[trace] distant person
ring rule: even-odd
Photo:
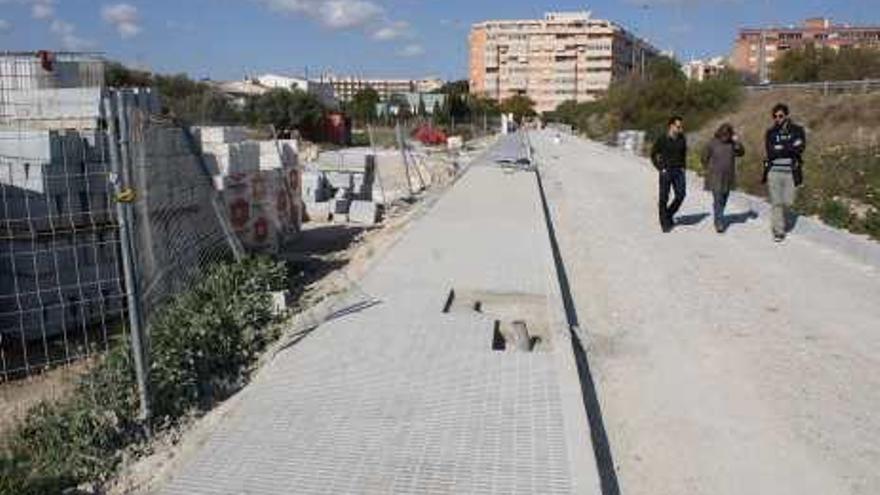
[[[729,196],[730,191],[735,188],[736,176],[736,158],[744,155],[745,150],[733,128],[729,123],[724,123],[718,128],[713,137],[705,147],[701,156],[701,162],[705,171],[705,189],[713,194],[713,209],[715,230],[719,233],[723,233],[726,228],[724,212]]]
[[[791,121],[788,105],[780,103],[773,107],[772,113],[774,124],[766,133],[765,139],[766,157],[764,175],[772,208],[772,216],[771,221],[773,237],[776,242],[784,241],[787,231],[787,222],[789,211],[795,200],[797,187],[803,182],[802,159],[806,144],[805,130]]]
[[[661,136],[654,142],[651,153],[651,161],[659,173],[659,218],[661,229],[665,232],[671,231],[674,224],[674,216],[678,211],[684,201],[686,193],[686,183],[685,168],[687,152],[687,143],[684,135],[683,118],[679,116],[674,116],[669,119],[666,133]],[[674,191],[675,197],[673,202],[669,205],[669,192],[671,187]]]

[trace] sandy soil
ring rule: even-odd
[[[767,218],[749,219],[747,204],[732,203],[727,211],[737,220],[723,236],[712,228],[710,197],[693,183],[680,218],[684,222],[668,235],[660,232],[656,210],[656,173],[643,161],[568,137],[561,146],[536,136],[538,152],[567,270],[584,332],[621,488],[623,494],[880,494],[880,304],[880,268],[854,259],[796,231],[782,244],[773,244]]]

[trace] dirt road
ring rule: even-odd
[[[598,145],[566,136],[558,145],[548,133],[532,135],[584,334],[588,334],[588,348],[622,494],[880,494],[880,269],[876,247],[842,232],[824,232],[824,240],[809,232],[811,220],[802,220],[784,244],[773,244],[766,215],[749,219],[747,202],[737,199],[727,208],[737,222],[722,236],[712,228],[710,197],[691,179],[681,224],[670,234],[661,233],[656,217],[656,174],[643,159],[627,157]],[[834,246],[854,245],[871,257],[855,257]]]

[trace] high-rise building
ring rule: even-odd
[[[734,45],[731,61],[733,68],[760,82],[767,82],[771,79],[773,63],[785,52],[792,49],[802,48],[808,45],[838,49],[848,47],[871,47],[880,48],[880,26],[864,26],[836,25],[826,18],[807,19],[801,26],[751,28],[741,28]]]
[[[591,18],[590,12],[552,12],[537,20],[493,20],[474,24],[470,34],[470,70],[469,76],[471,92],[500,101],[516,94],[526,95],[536,102],[536,111],[540,112],[553,110],[561,103],[568,100],[591,101],[604,94],[612,83],[634,74],[643,74],[649,61],[660,53],[655,48],[613,22]]]

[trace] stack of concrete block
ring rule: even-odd
[[[259,170],[269,170],[296,166],[298,164],[297,151],[298,146],[296,140],[258,141],[260,147],[259,158]]]
[[[198,141],[202,143],[224,144],[238,143],[246,140],[248,137],[247,129],[239,126],[226,127],[220,126],[199,126],[193,128],[193,133]]]
[[[305,170],[302,175],[302,194],[304,202],[308,204],[327,201],[329,195],[328,192],[329,188],[325,176],[322,172],[315,170]]]
[[[371,226],[375,225],[378,220],[378,209],[377,204],[371,201],[352,201],[349,206],[348,215],[348,221],[352,223],[361,224]]]

